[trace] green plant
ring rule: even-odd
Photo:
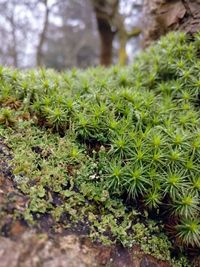
[[[199,219],[196,218],[192,219],[188,218],[190,219],[184,219],[176,226],[177,232],[177,237],[180,238],[183,243],[187,245],[198,246],[200,245],[200,223]]]
[[[145,198],[145,204],[150,210],[153,209],[158,208],[159,206],[162,202],[161,203],[162,196],[161,192],[160,192],[156,189],[152,189],[151,191],[150,189]]]
[[[174,200],[174,202],[172,206],[173,208],[173,213],[176,215],[183,217],[190,218],[196,216],[200,210],[199,205],[199,201],[198,196],[195,195],[191,192],[187,192],[187,193],[183,191],[183,193],[177,196]]]
[[[131,167],[129,167],[127,168],[125,177],[124,178],[124,183],[123,181],[124,188],[127,188],[127,190],[129,198],[134,198],[134,199],[139,196],[144,196],[151,183],[146,175],[144,167],[138,165],[137,167],[137,164],[133,170]]]
[[[171,232],[166,231],[173,240],[174,246],[181,244],[180,248],[185,254],[190,253],[189,247],[199,248],[199,202],[200,126],[199,77],[200,65],[197,55],[199,44],[199,33],[191,43],[186,34],[180,33],[171,33],[137,56],[133,65],[123,68],[116,66],[106,69],[99,67],[83,71],[75,69],[61,73],[43,69],[39,71],[14,71],[8,68],[0,68],[0,114],[1,134],[14,152],[12,163],[16,185],[29,199],[27,209],[20,215],[30,222],[37,221],[43,213],[50,215],[58,222],[66,227],[73,227],[80,222],[86,221],[89,235],[96,240],[114,243],[119,241],[127,247],[138,243],[147,251],[160,256],[159,243],[162,248],[169,247],[156,232],[150,231],[149,218],[153,218],[156,223],[170,224]],[[177,231],[176,238],[169,233]],[[160,230],[162,236],[164,229]],[[183,257],[183,263],[187,266]]]
[[[177,170],[175,172],[171,172],[171,171],[168,173],[167,174],[163,181],[161,181],[163,188],[163,190],[165,194],[169,194],[172,199],[176,199],[185,187],[187,188],[187,183],[183,173]]]
[[[12,110],[6,108],[2,108],[4,109],[1,109],[0,114],[0,124],[2,124],[8,127],[11,127],[15,125],[16,121],[14,113]]]

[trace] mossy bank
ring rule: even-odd
[[[0,68],[0,135],[11,149],[13,158],[10,164],[13,172],[13,181],[18,189],[28,198],[28,206],[22,211],[16,209],[14,218],[23,218],[28,224],[37,226],[44,216],[52,220],[52,231],[56,231],[58,225],[67,231],[79,231],[96,241],[108,244],[119,242],[127,247],[140,245],[144,251],[161,259],[171,261],[173,266],[189,266],[187,259],[198,261],[197,256],[200,245],[199,199],[200,185],[200,63],[199,55],[200,37],[199,33],[192,40],[183,33],[171,33],[145,52],[140,54],[133,65],[123,68],[116,66],[106,69],[99,67],[83,71],[74,69],[70,71],[61,73],[43,69],[39,70],[22,71]]]

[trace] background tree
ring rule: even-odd
[[[100,36],[101,42],[101,51],[100,64],[107,66],[112,64],[113,46],[114,36],[118,34],[119,46],[119,50],[118,54],[119,58],[119,63],[122,65],[126,64],[128,56],[127,57],[126,45],[130,38],[140,35],[141,29],[138,27],[134,27],[128,30],[125,23],[126,18],[133,15],[132,10],[137,7],[141,8],[142,4],[142,1],[134,1],[128,0],[130,1],[110,0],[92,0],[92,2],[96,16],[98,28]],[[125,6],[128,5],[131,7],[129,13],[125,12],[126,9]],[[120,7],[124,7],[122,12],[121,11]]]
[[[66,68],[72,68],[73,66],[77,66],[83,68],[89,66],[98,64],[99,52],[99,38],[98,33],[96,27],[96,23],[94,14],[91,5],[90,0],[86,0],[82,1],[78,0],[58,0],[50,12],[48,29],[46,35],[45,42],[43,48],[43,59],[46,66],[55,68],[60,70]]]
[[[21,68],[28,68],[38,66],[45,66],[61,70],[75,66],[83,68],[99,64],[99,57],[101,64],[106,65],[113,63],[119,62],[124,65],[127,61],[128,55],[132,57],[134,47],[139,47],[135,41],[131,37],[140,32],[131,30],[137,25],[138,17],[141,7],[142,0],[57,0],[0,0],[0,37],[3,41],[0,48],[0,64],[9,65]]]
[[[44,6],[44,20],[42,29],[40,34],[39,35],[39,42],[37,47],[36,58],[37,66],[41,66],[42,61],[43,51],[42,51],[45,40],[46,34],[48,27],[49,21],[49,17],[50,9],[48,5],[48,0],[41,0],[41,2]]]
[[[114,24],[113,22],[117,12],[118,12],[119,0],[108,1],[106,0],[92,0],[92,2],[94,9],[96,17],[98,29],[100,37],[101,43],[100,64],[107,66],[111,64],[112,64],[112,60],[113,46],[114,35],[116,34],[117,28],[113,26]]]
[[[0,37],[2,41],[0,51],[0,56],[2,64],[11,65],[15,67],[23,67],[25,62],[21,59],[24,58],[26,53],[28,53],[28,45],[29,33],[28,29],[30,26],[30,22],[28,17],[30,14],[26,12],[22,18],[19,14],[25,7],[26,3],[24,0],[20,1],[14,0],[1,0],[0,3]]]

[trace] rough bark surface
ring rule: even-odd
[[[144,3],[144,11],[143,9],[144,15],[144,46],[148,46],[151,42],[157,40],[161,36],[165,34],[170,31],[185,31],[186,33],[193,34],[200,30],[200,0],[154,0],[148,1],[150,0],[145,0]]]

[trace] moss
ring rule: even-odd
[[[145,52],[140,54],[133,65],[128,67],[92,68],[85,71],[75,70],[59,73],[46,69],[23,71],[1,68],[1,76],[0,103],[1,107],[0,116],[1,120],[0,133],[12,149],[14,157],[12,163],[14,180],[18,187],[29,199],[27,208],[19,215],[29,222],[38,225],[44,215],[52,217],[54,229],[59,223],[64,228],[82,231],[95,240],[110,244],[120,242],[125,246],[140,244],[144,251],[161,259],[169,259],[172,251],[180,247],[185,253],[192,247],[199,247],[199,161],[200,157],[199,82],[200,63],[197,55],[199,35],[191,44],[185,35],[171,33]],[[195,232],[182,224],[189,219],[191,225],[195,224]],[[164,230],[162,224],[166,225]],[[162,250],[166,251],[164,256]]]

